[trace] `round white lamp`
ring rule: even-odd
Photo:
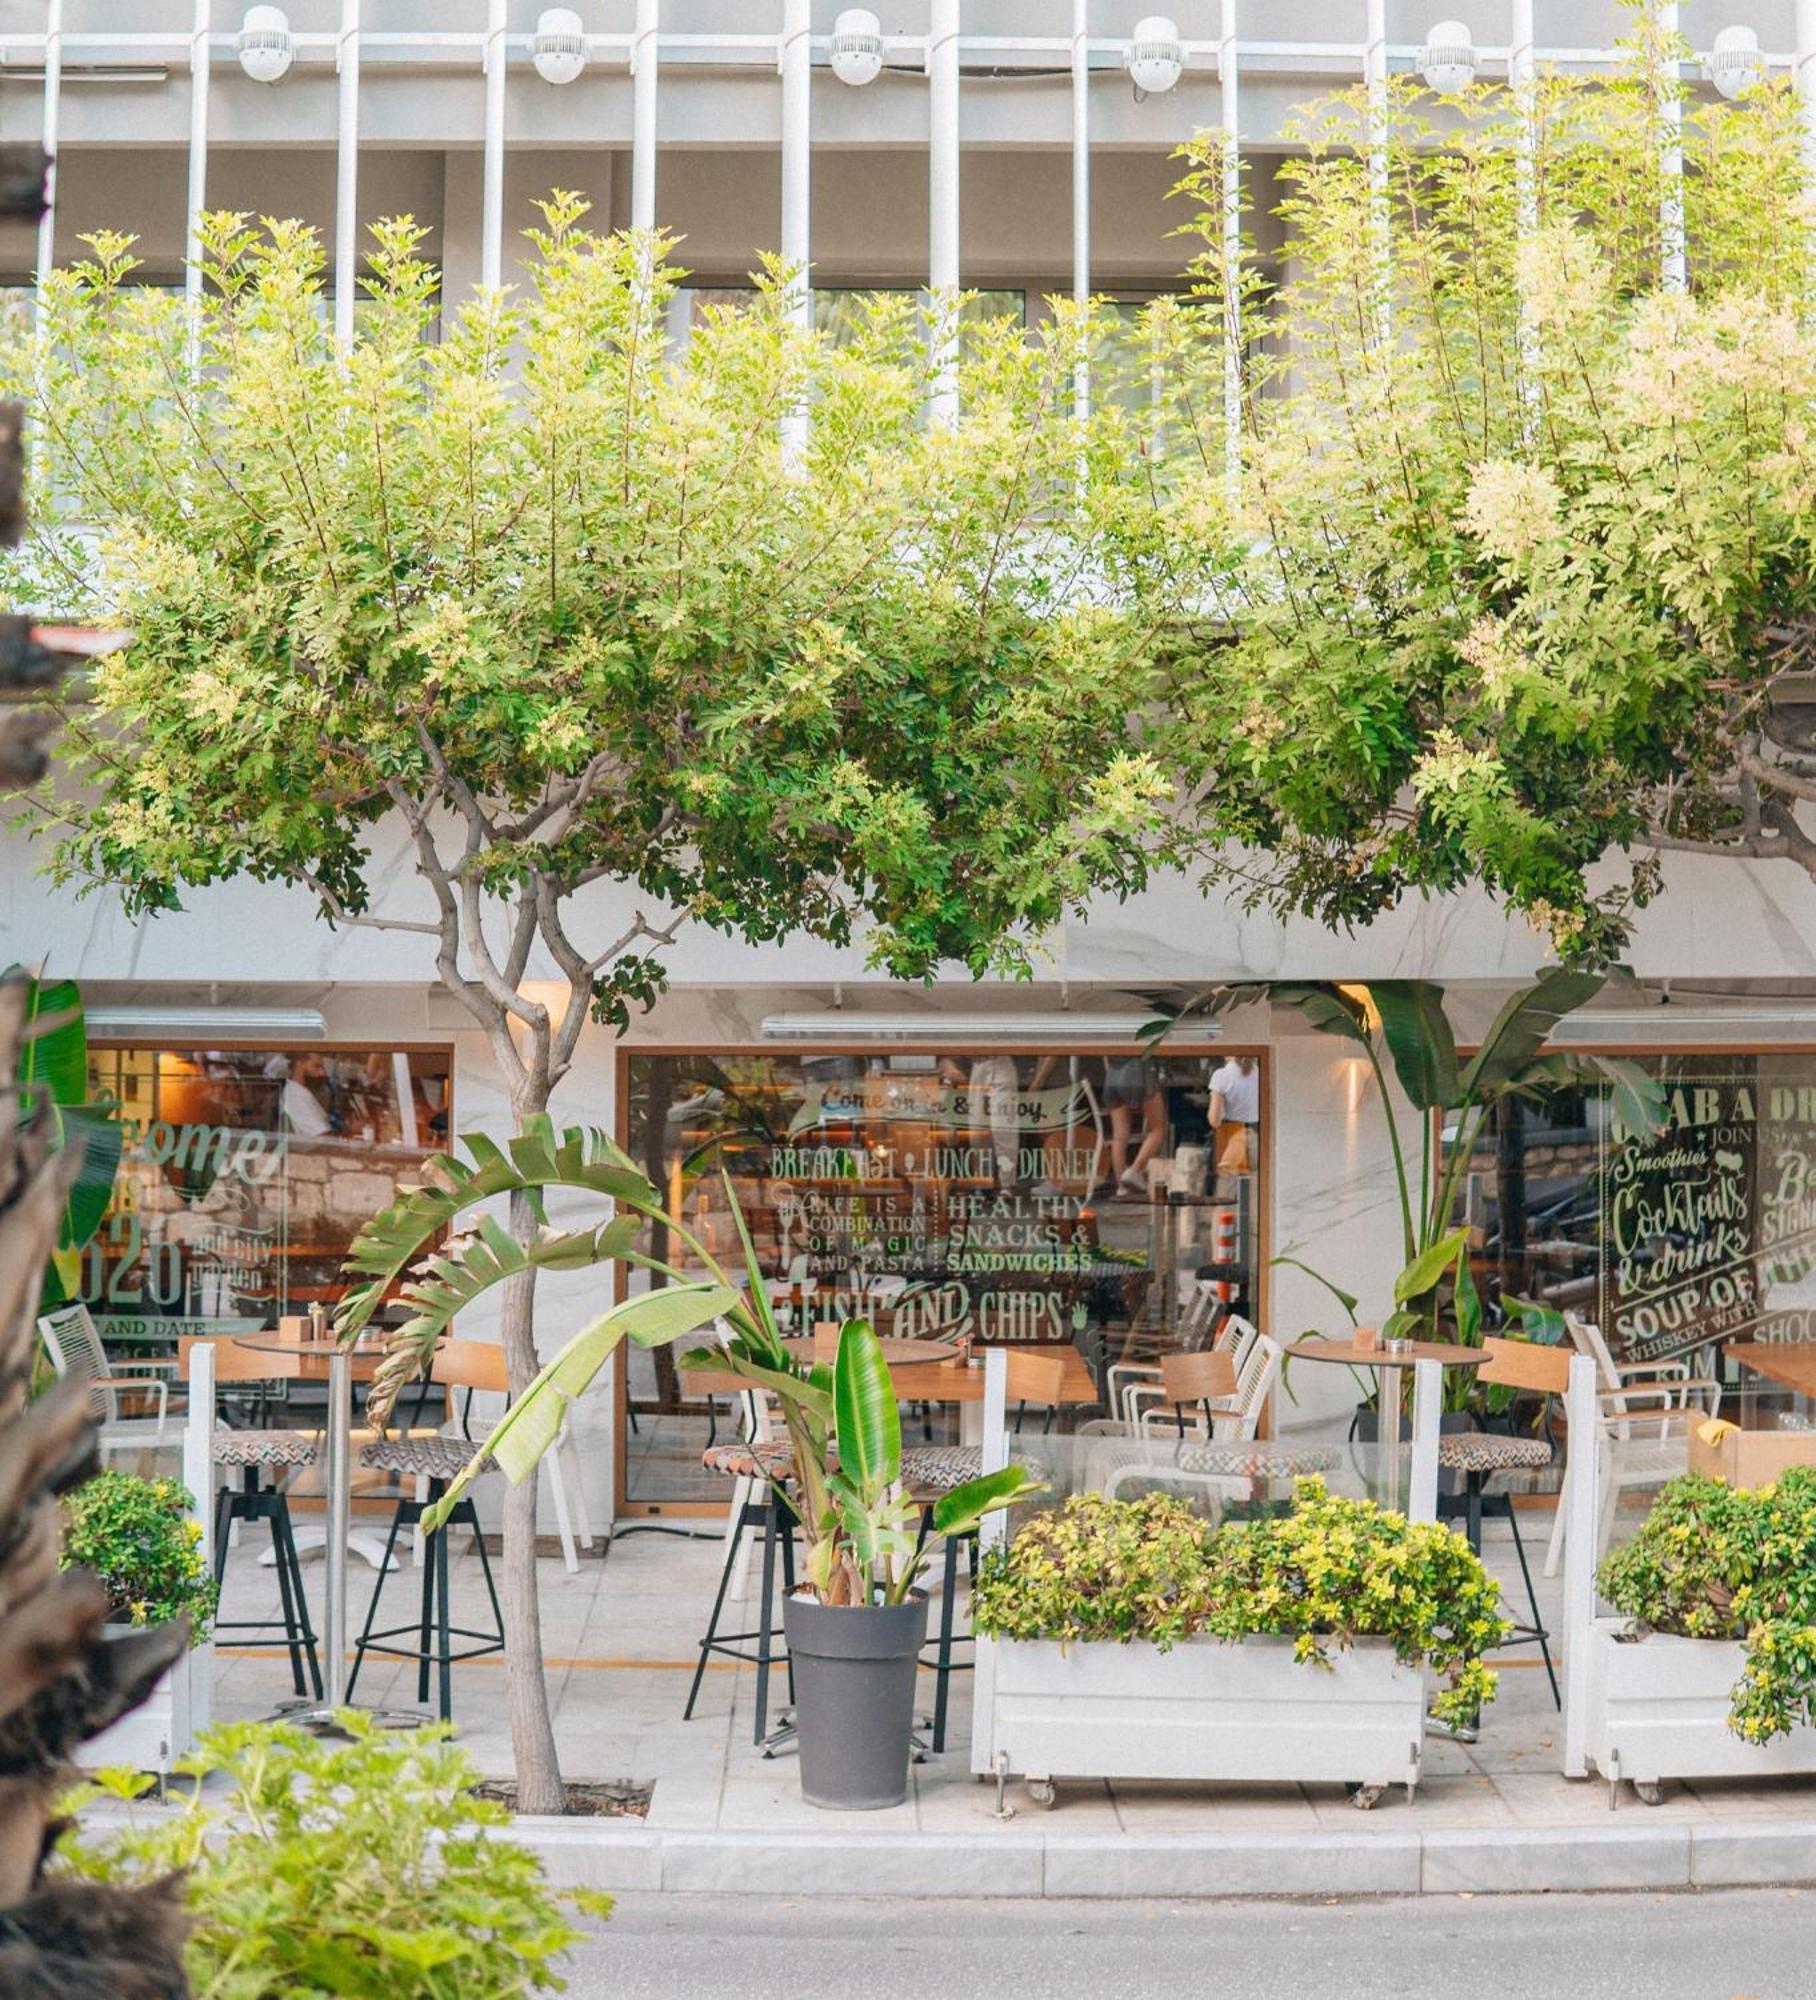
[[[236,41],[236,55],[243,72],[253,82],[273,85],[285,76],[293,61],[294,45],[287,17],[281,8],[269,5],[254,5],[246,11]]]
[[[1139,96],[1166,93],[1176,85],[1183,70],[1184,54],[1176,22],[1168,16],[1144,17],[1135,25],[1126,58],[1127,71]]]
[[[877,14],[865,9],[846,9],[837,16],[828,47],[829,64],[835,76],[847,86],[861,87],[875,80],[883,67],[883,40]]]
[[[1707,77],[1724,98],[1733,99],[1758,86],[1765,74],[1765,66],[1757,34],[1750,26],[1736,24],[1723,29],[1716,36],[1706,64]]]
[[[1470,29],[1463,23],[1455,20],[1445,20],[1431,27],[1419,57],[1419,70],[1428,88],[1439,95],[1455,95],[1468,88],[1476,76],[1477,60]]]
[[[587,58],[584,28],[579,14],[569,8],[551,8],[541,13],[529,45],[532,62],[539,78],[552,85],[564,85],[574,81],[583,73]]]

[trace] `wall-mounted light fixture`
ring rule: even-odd
[[[538,76],[546,83],[557,86],[572,83],[584,72],[587,59],[586,40],[583,23],[578,13],[569,8],[552,8],[542,11],[529,45],[532,62]]]
[[[875,80],[883,67],[883,43],[879,19],[875,13],[865,9],[846,9],[837,16],[828,47],[829,64],[835,76],[850,87],[861,87]]]
[[[287,74],[293,62],[294,43],[287,16],[280,7],[256,4],[247,10],[236,40],[236,55],[243,73],[252,81],[263,84],[275,84]]]

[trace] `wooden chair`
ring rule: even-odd
[[[269,1524],[281,1606],[280,1619],[215,1619],[215,1632],[263,1633],[281,1623],[297,1696],[322,1698],[323,1684],[287,1496],[280,1478],[314,1463],[319,1451],[316,1436],[298,1430],[229,1428],[217,1422],[211,1436],[211,1459],[220,1474],[215,1491],[214,1572],[217,1585],[222,1585],[235,1523],[263,1520]],[[191,1381],[193,1353],[202,1344],[213,1350],[215,1383],[299,1380],[305,1370],[301,1357],[245,1348],[231,1339],[185,1338],[179,1342],[177,1373],[183,1383]]]
[[[1512,1496],[1508,1492],[1488,1493],[1488,1482],[1501,1473],[1541,1470],[1551,1462],[1554,1450],[1546,1438],[1473,1430],[1441,1434],[1438,1441],[1439,1468],[1464,1476],[1466,1532],[1471,1548],[1480,1556],[1483,1518],[1492,1513],[1507,1519],[1528,1597],[1530,1623],[1515,1625],[1503,1645],[1538,1644],[1555,1702],[1561,1708],[1561,1695]],[[1479,1382],[1562,1397],[1568,1386],[1571,1349],[1521,1340],[1489,1337],[1482,1344],[1489,1357],[1475,1373]]]
[[[100,1425],[98,1444],[100,1455],[161,1449],[178,1441],[167,1436],[169,1361],[133,1361],[109,1355],[86,1305],[78,1302],[57,1309],[38,1318],[38,1329],[54,1371],[61,1378],[73,1373],[88,1379],[91,1417]],[[121,1398],[149,1400],[154,1410],[151,1416],[122,1416]]]
[[[476,1508],[470,1497],[463,1497],[428,1545],[422,1564],[420,1620],[394,1628],[373,1629],[399,1535],[417,1529],[425,1512],[443,1497],[451,1481],[486,1453],[484,1441],[462,1433],[397,1434],[361,1448],[360,1464],[411,1482],[411,1490],[398,1496],[346,1689],[349,1701],[368,1652],[418,1662],[418,1702],[429,1702],[431,1665],[437,1669],[437,1705],[441,1720],[451,1720],[452,1664],[505,1649],[501,1610]],[[468,1407],[475,1392],[509,1393],[504,1349],[494,1343],[450,1338],[436,1348],[428,1381],[464,1393]],[[494,1622],[490,1631],[452,1626],[448,1537],[462,1525],[472,1530]],[[452,1646],[456,1637],[477,1642],[457,1654]],[[385,1643],[407,1633],[415,1642],[408,1647]]]

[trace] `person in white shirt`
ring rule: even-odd
[[[1217,1068],[1210,1080],[1209,1118],[1213,1133],[1216,1166],[1219,1173],[1239,1174],[1254,1172],[1258,1165],[1258,1136],[1260,1101],[1260,1077],[1255,1057],[1235,1055]]]

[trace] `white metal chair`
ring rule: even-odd
[[[1716,1379],[1691,1376],[1685,1359],[1639,1363],[1616,1362],[1598,1325],[1567,1312],[1564,1321],[1574,1348],[1595,1363],[1600,1416],[1594,1448],[1600,1453],[1602,1505],[1597,1534],[1598,1561],[1611,1536],[1622,1492],[1632,1489],[1657,1489],[1688,1470],[1690,1434],[1697,1425],[1718,1414],[1722,1387]],[[1547,1551],[1545,1573],[1548,1578],[1558,1573],[1565,1531],[1569,1470],[1567,1463],[1564,1495],[1560,1495]],[[1572,1439],[1572,1459],[1582,1446]]]
[[[1259,1443],[1257,1435],[1263,1410],[1277,1380],[1284,1349],[1267,1335],[1255,1334],[1239,1371],[1225,1355],[1168,1357],[1168,1373],[1183,1398],[1207,1402],[1207,1427],[1177,1433],[1177,1414],[1171,1411],[1153,1412],[1125,1434],[1130,1442],[1093,1449],[1088,1462],[1088,1481],[1110,1499],[1126,1485],[1146,1480],[1207,1491],[1217,1500],[1244,1497],[1256,1476],[1283,1476],[1291,1472],[1328,1469],[1334,1454],[1319,1451],[1320,1464],[1308,1465],[1294,1448]],[[1222,1382],[1234,1375],[1235,1388],[1203,1399],[1189,1397],[1194,1378],[1206,1372],[1209,1363]],[[1164,1457],[1157,1449],[1173,1436],[1174,1452]],[[1234,1458],[1228,1447],[1245,1447]]]
[[[1261,1338],[1257,1326],[1238,1315],[1228,1315],[1209,1353],[1228,1359],[1235,1374],[1236,1386],[1229,1394],[1200,1396],[1190,1393],[1191,1371],[1174,1371],[1176,1385],[1187,1388],[1186,1404],[1199,1404],[1205,1421],[1238,1412],[1242,1379]],[[1180,1429],[1179,1416],[1184,1407],[1167,1381],[1167,1362],[1192,1358],[1185,1355],[1165,1357],[1156,1367],[1160,1379],[1153,1384],[1133,1383],[1124,1393],[1126,1419],[1132,1434],[1144,1434],[1165,1428]]]
[[[91,1415],[100,1423],[99,1448],[102,1455],[160,1449],[180,1441],[167,1433],[170,1361],[132,1361],[109,1356],[86,1306],[76,1302],[39,1317],[37,1326],[53,1368],[60,1378],[74,1374],[88,1381]],[[146,1398],[154,1405],[155,1415],[122,1417],[121,1396]]]
[[[1213,1332],[1218,1346],[1223,1344],[1229,1324],[1229,1317],[1220,1328],[1216,1318],[1224,1303],[1216,1281],[1195,1279],[1176,1328],[1177,1351],[1190,1351],[1211,1345]],[[1105,1392],[1112,1415],[1133,1423],[1135,1416],[1126,1406],[1128,1394],[1137,1385],[1156,1385],[1160,1378],[1159,1358],[1142,1362],[1121,1361],[1110,1365],[1105,1376]]]

